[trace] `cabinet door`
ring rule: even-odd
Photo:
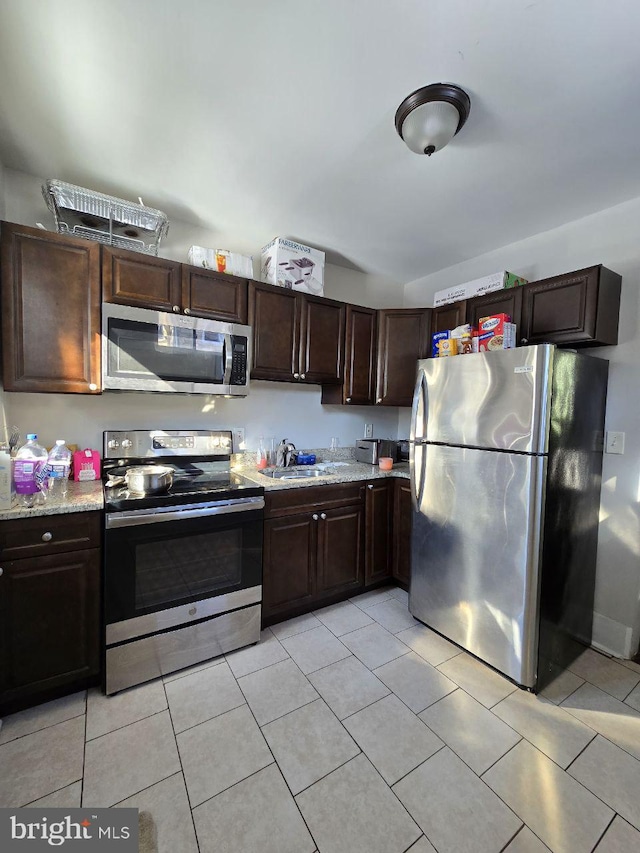
[[[534,282],[524,286],[522,343],[534,344],[544,342],[578,345],[612,345],[618,342],[618,321],[621,277],[600,265],[590,268]]]
[[[176,262],[149,256],[139,253],[102,246],[102,276],[104,301],[160,310],[177,312],[181,310],[181,284],[180,280],[181,264]]]
[[[99,593],[100,563],[99,550],[82,551],[3,562],[3,573],[0,580],[0,707],[30,695],[81,682],[99,673],[100,619]]]
[[[392,481],[382,480],[367,484],[365,514],[365,586],[384,579],[390,575],[391,567],[391,561],[393,501]]]
[[[268,379],[278,381],[296,381],[294,374],[299,374],[298,361],[300,334],[297,294],[293,291],[265,284],[250,282],[249,287],[249,323],[253,328],[253,366],[250,377],[257,379]]]
[[[343,303],[318,297],[300,295],[301,334],[299,371],[301,380],[310,383],[320,383],[341,385],[343,380],[344,339],[345,307]]]
[[[239,324],[247,324],[247,292],[248,282],[241,278],[188,265],[182,265],[182,290],[181,303],[184,309],[184,313]]]
[[[100,348],[100,245],[80,238],[74,238],[2,222],[1,247],[2,315],[4,388],[8,391],[75,393],[98,393],[101,385]]]
[[[467,322],[466,317],[466,311],[467,301],[463,300],[458,302],[437,307],[432,309],[431,314],[431,334],[438,332],[450,330]]]
[[[412,402],[418,359],[424,358],[429,350],[430,309],[399,309],[378,311],[378,340],[376,404],[395,406],[410,406]]]
[[[408,480],[396,479],[394,484],[393,543],[393,553],[392,574],[394,578],[403,584],[408,586],[410,581],[411,563],[411,529],[413,508],[412,507],[410,484]]]
[[[522,324],[522,307],[524,286],[519,286],[512,288],[504,289],[473,298],[467,301],[467,308],[466,321],[476,327],[481,318],[502,313],[509,315],[512,322],[516,324],[516,342],[520,343]]]
[[[346,311],[345,373],[344,390],[345,403],[350,404],[373,405],[375,396],[376,314],[375,309],[363,308],[358,306],[348,305]]]
[[[317,523],[310,514],[268,519],[264,524],[263,561],[263,618],[310,604],[316,592]]]
[[[318,549],[317,590],[319,597],[361,588],[364,580],[363,539],[363,511],[361,504],[348,507],[321,511],[318,526],[319,534]]]

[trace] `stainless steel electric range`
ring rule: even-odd
[[[109,694],[258,641],[260,636],[262,585],[262,541],[264,490],[229,469],[233,435],[228,431],[183,430],[105,431],[103,468],[105,500],[104,576],[105,665],[104,690]],[[128,468],[143,464],[166,465],[172,469],[172,484],[156,494],[133,494],[120,480]]]

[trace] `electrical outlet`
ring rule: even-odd
[[[364,431],[364,438],[370,439],[373,438],[373,424],[365,424]]]
[[[244,428],[235,428],[232,430],[233,442],[233,452],[236,453],[244,451],[246,449],[245,442],[245,432]]]
[[[625,433],[618,431],[607,431],[606,436],[606,445],[605,452],[611,454],[624,454],[625,438]]]

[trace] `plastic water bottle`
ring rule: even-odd
[[[25,507],[32,507],[37,503],[43,503],[46,493],[46,470],[48,455],[45,448],[37,444],[37,434],[28,434],[26,443],[18,451],[14,459],[14,481],[19,504]]]
[[[63,498],[66,496],[70,471],[71,461],[71,453],[67,447],[64,440],[58,439],[49,454],[47,463],[48,473],[48,487],[50,496]]]

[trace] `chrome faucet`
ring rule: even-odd
[[[276,451],[276,467],[288,467],[294,463],[295,459],[294,457],[295,445],[285,438],[279,444]]]

